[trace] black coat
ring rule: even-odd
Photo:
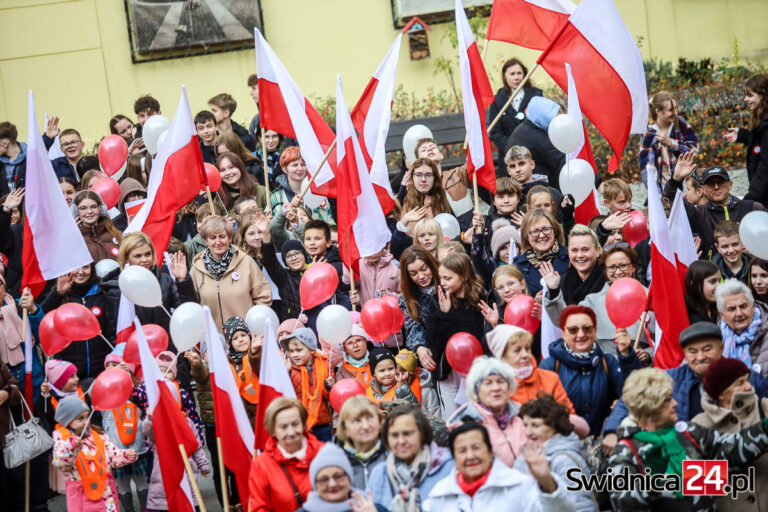
[[[6,256],[8,260],[7,268],[5,274],[6,286],[7,292],[16,298],[20,297],[21,278],[23,273],[22,258],[23,230],[23,224],[17,224],[11,225],[11,213],[7,213],[0,207],[0,252]]]
[[[739,129],[737,141],[744,143],[747,147],[747,168],[749,183],[748,193],[744,197],[745,200],[752,200],[760,202],[768,208],[768,117],[764,117],[755,128],[751,130]]]
[[[270,243],[262,243],[261,250],[263,268],[264,267],[278,289],[281,299],[285,306],[287,318],[279,318],[283,321],[288,318],[296,318],[301,310],[300,293],[300,284],[303,272],[293,271],[283,266],[277,258],[274,244]]]
[[[452,307],[448,313],[443,313],[440,308],[438,296],[432,296],[430,307],[434,314],[426,320],[427,336],[427,346],[432,352],[432,356],[437,365],[433,373],[435,380],[445,380],[449,375],[451,368],[445,356],[446,346],[449,338],[456,333],[465,332],[473,335],[479,340],[485,354],[490,354],[484,335],[484,318],[478,309],[467,306],[465,299],[456,299],[459,307]]]
[[[565,154],[556,149],[550,141],[547,131],[540,128],[527,118],[519,124],[508,138],[504,147],[504,155],[511,146],[518,145],[528,148],[535,163],[537,173],[547,175],[549,185],[559,190],[559,172],[566,162]]]
[[[501,153],[500,156],[502,160],[505,153],[506,142],[509,137],[517,127],[525,118],[525,110],[533,97],[543,95],[542,90],[535,87],[523,89],[520,94],[524,94],[520,107],[516,111],[512,105],[504,112],[500,120],[491,131],[490,137]],[[495,118],[509,99],[510,95],[504,88],[500,88],[495,95],[494,101],[488,108],[487,124],[490,124]]]
[[[248,150],[252,152],[256,150],[256,141],[254,137],[250,135],[247,129],[235,122],[231,121],[232,130],[241,140],[243,144]]]

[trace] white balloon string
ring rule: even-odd
[[[116,349],[115,348],[113,344],[102,334],[104,333],[99,333],[99,335],[112,350]]]

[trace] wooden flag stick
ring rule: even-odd
[[[203,500],[202,496],[197,483],[185,449],[182,443],[178,445],[183,460],[193,491],[194,492],[198,502],[198,506],[201,512],[207,512]],[[222,489],[222,493],[226,490]]]
[[[491,131],[500,120],[502,115],[511,104],[514,99],[517,95],[522,90],[525,85],[529,80],[534,71],[539,67],[538,61],[533,68],[529,71],[522,81],[515,90],[510,96],[510,97],[490,124],[487,129],[488,133],[492,132]]]
[[[474,206],[475,212],[480,212],[479,205],[478,185],[477,180],[477,170],[473,174],[473,184]],[[482,228],[476,226],[475,233],[482,233]]]
[[[30,485],[31,487],[30,480],[30,461],[28,460],[25,464],[25,512],[30,512],[30,506],[31,492]]]
[[[647,307],[643,312],[640,321],[639,329],[634,342],[634,350],[638,350],[642,333],[644,332],[644,328],[646,319],[648,312]]]
[[[211,215],[215,215],[214,205],[210,188],[210,186],[206,184],[205,188],[209,205],[211,210]]]
[[[317,167],[313,176],[309,179],[307,184],[298,196],[300,201],[301,201],[309,188],[314,181],[323,165],[325,164],[331,153],[334,149],[336,147],[337,141],[335,138],[334,140]]]
[[[222,494],[223,500],[223,510],[227,512],[229,511],[229,493],[227,483],[226,471],[223,459],[223,454],[221,444],[221,439],[218,435],[216,438],[217,447],[219,455],[218,459],[221,483]],[[263,134],[263,128],[262,130],[262,136]]]
[[[270,193],[269,172],[267,152],[265,137],[265,131],[264,127],[261,127],[261,136],[262,158],[262,165],[264,172],[264,176],[266,193],[267,209],[270,204]]]
[[[348,251],[349,259],[349,269],[348,267],[350,278],[350,295],[354,294],[356,289],[355,287],[354,274],[352,266],[351,233],[351,228],[347,234]],[[352,307],[352,311],[356,311],[356,306],[353,302]]]

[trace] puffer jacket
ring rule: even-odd
[[[604,353],[598,344],[595,344],[595,353],[591,359],[578,359],[565,349],[565,341],[561,339],[550,345],[550,356],[541,362],[540,368],[557,372],[568,396],[573,404],[576,414],[585,419],[590,427],[590,433],[597,435],[602,431],[603,423],[609,414],[612,402],[621,396],[625,379],[632,370],[640,367],[640,363],[634,351],[630,351],[630,355],[616,357]]]
[[[254,305],[258,304],[271,305],[272,297],[270,286],[254,259],[235,247],[233,257],[224,275],[218,282],[206,268],[203,259],[203,253],[198,255],[194,258],[190,276],[202,304],[208,306],[219,331],[227,318],[235,316],[244,317],[249,309]]]
[[[704,411],[693,418],[692,422],[703,427],[723,433],[735,433],[759,423],[763,417],[768,416],[768,398],[758,399],[757,395],[752,391],[734,393],[731,400],[730,408],[724,408],[706,394],[702,396],[701,404]],[[714,497],[718,512],[757,512],[768,509],[768,480],[764,478],[757,478],[755,492],[748,492],[740,493],[736,501],[729,496],[721,497]],[[763,453],[749,465],[754,467],[756,475],[768,475],[768,453]],[[746,468],[739,468],[739,473],[746,473]]]
[[[522,453],[525,437],[523,422],[519,415],[520,403],[510,401],[509,405],[511,409],[511,419],[503,430],[494,417],[492,412],[474,401],[471,400],[457,409],[445,423],[451,431],[461,425],[465,416],[469,416],[475,421],[483,424],[487,430],[491,441],[492,450],[495,456],[510,468],[514,465],[516,460]]]
[[[516,265],[523,275],[526,282],[526,286],[529,293],[534,296],[542,289],[541,281],[542,277],[539,270],[530,262],[526,253],[521,253],[513,259],[513,263]],[[570,263],[568,254],[568,250],[566,246],[560,246],[558,254],[551,260],[554,270],[558,272],[561,276],[565,274]]]
[[[118,242],[110,232],[106,228],[104,222],[100,222],[92,227],[87,227],[81,224],[78,228],[95,263],[104,259],[108,259],[117,260],[118,252]]]
[[[758,201],[768,208],[768,153],[768,117],[764,117],[755,128],[748,130],[740,127],[737,137],[737,142],[744,144],[747,148],[747,170],[749,181],[749,187],[748,192],[743,199]]]
[[[345,452],[352,467],[353,473],[351,479],[352,487],[358,489],[364,489],[367,487],[370,474],[374,468],[381,464],[385,463],[388,452],[381,442],[379,442],[372,456],[365,461],[362,460],[353,453],[345,449],[343,441],[336,440]]]
[[[300,298],[300,282],[304,271],[293,271],[282,265],[277,258],[275,251],[275,245],[271,243],[263,243],[261,247],[262,263],[266,271],[269,275],[278,289],[281,300],[285,306],[287,318],[296,318],[302,310]],[[286,319],[281,317],[281,321]]]

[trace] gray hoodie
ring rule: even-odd
[[[20,151],[16,158],[12,160],[6,155],[0,156],[0,162],[4,163],[5,171],[5,178],[8,184],[8,188],[11,192],[15,187],[15,178],[19,169],[25,162],[27,154],[27,144],[22,142],[18,142],[20,149]]]

